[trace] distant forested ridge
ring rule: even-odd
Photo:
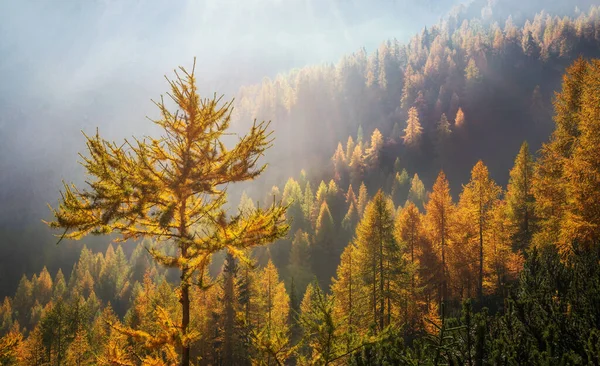
[[[381,133],[387,146],[382,169],[391,170],[395,157],[401,155],[407,168],[420,174],[431,185],[440,167],[445,168],[456,192],[467,179],[470,168],[478,159],[483,159],[490,165],[493,176],[505,185],[512,154],[525,139],[536,151],[552,130],[551,116],[552,100],[566,66],[579,56],[599,57],[600,28],[598,9],[594,7],[574,13],[570,18],[542,12],[526,20],[521,17],[518,24],[509,17],[501,20],[487,12],[503,13],[510,6],[501,1],[494,5],[476,3],[469,7],[458,8],[438,24],[424,29],[406,44],[391,39],[382,43],[378,49],[368,52],[364,49],[343,57],[338,63],[305,67],[241,89],[236,98],[237,121],[242,124],[255,118],[273,120],[276,126],[277,145],[270,151],[269,160],[275,168],[269,174],[274,185],[303,168],[311,170],[311,175],[319,175],[318,168],[326,164],[338,140],[345,144],[347,136],[355,136],[359,126],[367,137],[377,128]],[[409,151],[399,143],[412,107],[417,109],[423,132],[417,151]],[[440,146],[436,127],[444,113],[454,133]],[[464,114],[464,123],[455,124],[459,108]]]

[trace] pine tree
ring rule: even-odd
[[[409,111],[409,116],[407,122],[407,126],[404,131],[403,141],[405,145],[413,147],[417,146],[420,142],[423,129],[419,120],[418,111],[416,107],[412,107]]]
[[[123,240],[149,237],[159,240],[172,239],[179,248],[175,256],[166,256],[154,248],[149,249],[153,257],[161,265],[177,267],[181,272],[180,297],[182,309],[181,326],[183,330],[179,342],[181,349],[181,365],[190,365],[190,339],[188,335],[190,319],[190,278],[206,263],[205,258],[224,247],[240,254],[240,249],[270,242],[285,235],[287,227],[284,221],[285,207],[274,204],[266,210],[258,209],[250,215],[239,215],[227,220],[223,206],[226,201],[226,192],[218,188],[226,184],[250,180],[258,176],[266,168],[256,165],[258,157],[271,145],[266,123],[254,123],[248,135],[242,137],[235,147],[228,149],[219,141],[230,125],[232,102],[221,104],[221,98],[199,99],[193,66],[191,73],[181,68],[174,81],[169,81],[171,90],[170,96],[178,107],[179,113],[170,112],[162,98],[157,104],[162,117],[154,122],[165,131],[165,136],[159,139],[144,140],[118,145],[102,139],[98,133],[92,137],[86,136],[89,156],[84,158],[83,165],[93,179],[89,190],[80,190],[73,185],[65,184],[59,208],[53,211],[55,221],[47,223],[53,228],[65,230],[60,238],[80,239],[88,234],[107,234],[114,232],[120,234]],[[212,230],[198,230],[194,225],[199,224]]]
[[[507,188],[506,197],[508,216],[512,227],[513,233],[512,238],[515,243],[515,248],[524,251],[530,242],[534,227],[534,212],[533,179],[533,158],[529,152],[528,144],[524,141],[515,160],[514,166],[510,172],[510,178]]]

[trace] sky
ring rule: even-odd
[[[350,0],[290,0],[120,1],[112,0],[0,1],[0,158],[0,224],[20,222],[25,214],[47,212],[46,203],[57,199],[61,179],[77,180],[82,178],[81,168],[77,165],[77,153],[85,148],[81,130],[93,134],[97,126],[104,137],[117,140],[134,135],[153,134],[152,125],[146,118],[156,110],[150,101],[166,91],[165,73],[171,77],[174,68],[180,65],[190,67],[196,56],[200,91],[224,93],[231,98],[241,85],[259,82],[264,78],[310,64],[335,63],[344,55],[364,47],[370,52],[387,39],[407,40],[425,25],[436,23],[458,0],[381,0],[373,2]]]

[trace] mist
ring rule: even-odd
[[[72,243],[58,248],[52,244],[55,240],[40,219],[49,217],[48,203],[55,206],[62,180],[82,183],[84,178],[77,153],[85,150],[83,131],[92,135],[97,127],[104,138],[119,141],[129,136],[154,135],[160,132],[145,118],[156,116],[156,109],[151,100],[168,90],[163,75],[173,76],[172,70],[178,66],[192,67],[193,57],[197,57],[196,71],[200,90],[204,93],[223,93],[231,99],[240,87],[305,65],[337,62],[341,56],[363,47],[373,51],[382,40],[394,38],[404,42],[424,25],[437,22],[457,1],[444,0],[423,2],[403,1],[382,1],[376,5],[355,1],[279,1],[275,0],[231,1],[184,1],[169,5],[158,1],[99,1],[43,1],[3,2],[0,6],[0,139],[0,229],[4,238],[0,248],[0,280],[3,291],[10,292],[16,283],[17,274],[38,271],[44,263],[51,269],[75,256],[67,252]],[[34,248],[38,252],[34,259],[23,257]]]

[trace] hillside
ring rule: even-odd
[[[368,53],[363,49],[344,57],[336,64],[305,67],[242,89],[236,98],[237,120],[240,126],[254,118],[274,121],[277,141],[268,158],[272,167],[269,183],[276,184],[304,168],[318,179],[318,169],[328,163],[338,141],[345,143],[348,136],[355,136],[360,125],[366,137],[377,127],[387,141],[399,141],[400,133],[405,127],[409,109],[416,105],[424,132],[418,151],[403,160],[409,170],[418,172],[429,187],[443,163],[456,191],[467,180],[470,168],[479,158],[487,161],[494,177],[505,185],[507,181],[507,172],[511,165],[511,154],[526,139],[535,152],[547,138],[552,128],[551,117],[552,100],[566,66],[579,56],[598,57],[597,9],[579,13],[568,19],[543,12],[518,24],[510,19],[498,23],[492,18],[482,18],[476,8],[459,8],[437,25],[426,28],[406,44],[391,40],[382,43],[378,49]],[[436,155],[436,125],[442,114],[446,115],[456,132],[446,144],[443,162]],[[465,114],[465,124],[459,128],[454,125],[456,113],[460,107]],[[390,155],[403,156],[406,150],[400,145],[390,147]],[[384,169],[391,169],[392,157]],[[479,14],[472,19],[467,14]]]

